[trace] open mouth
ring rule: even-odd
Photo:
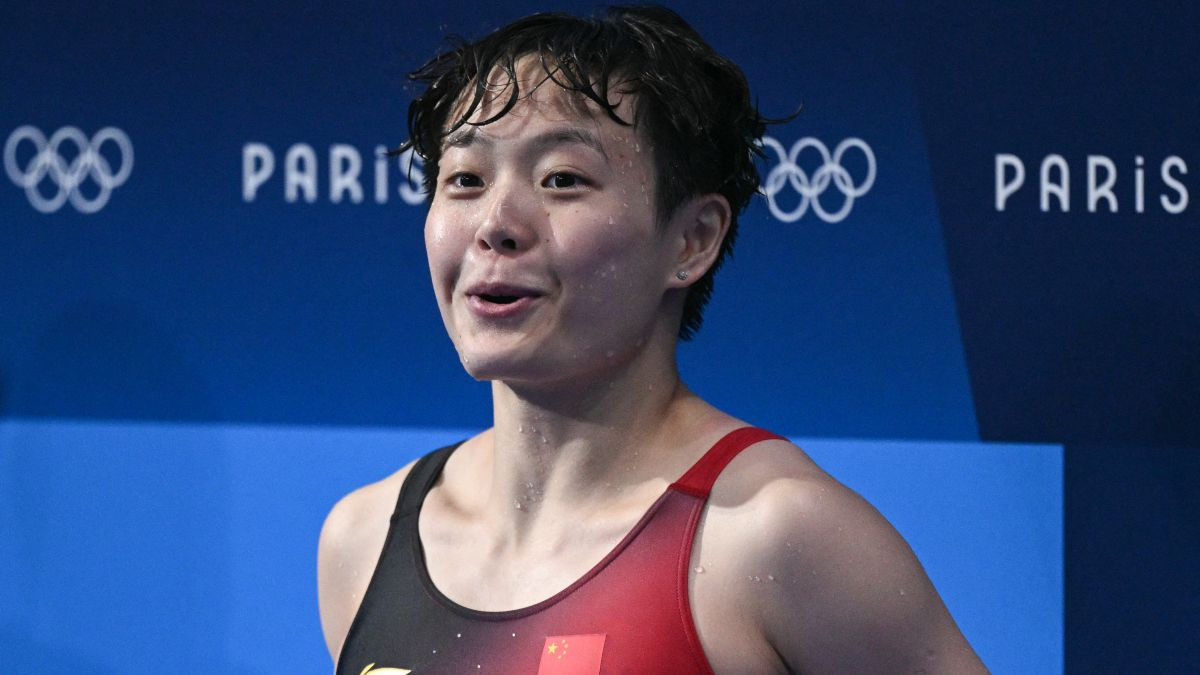
[[[479,282],[467,288],[466,293],[469,299],[469,305],[479,316],[497,319],[523,315],[530,306],[542,293],[537,287],[507,282]]]
[[[480,294],[479,297],[485,301],[491,303],[505,305],[515,302],[524,296],[510,295],[488,294]]]

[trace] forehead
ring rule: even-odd
[[[458,96],[447,120],[447,128],[464,127],[482,129],[507,121],[506,127],[519,120],[533,120],[588,127],[619,139],[639,136],[636,115],[636,95],[618,81],[610,81],[607,94],[615,114],[626,124],[622,124],[613,119],[609,112],[585,94],[563,87],[565,77],[551,60],[528,54],[517,60],[511,73],[499,66],[493,68],[482,82],[471,82]],[[597,84],[596,91],[602,93]]]

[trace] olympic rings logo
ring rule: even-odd
[[[41,213],[54,213],[68,200],[80,213],[96,213],[106,204],[115,188],[125,183],[132,171],[134,157],[132,143],[124,132],[114,127],[104,127],[90,139],[76,127],[64,127],[55,132],[48,140],[38,128],[26,124],[15,130],[8,138],[4,148],[4,167],[10,179],[19,187],[23,188],[31,205]],[[106,142],[114,143],[119,152],[121,164],[116,173],[100,151]],[[17,166],[17,150],[24,140],[34,145],[35,154],[24,168]],[[100,187],[98,193],[92,198],[85,197],[79,188],[88,177]],[[37,187],[47,176],[57,187],[57,192],[47,199]],[[78,149],[78,153],[69,163],[59,151],[65,142]]]
[[[777,139],[765,136],[761,140],[761,147],[771,149],[778,157],[780,162],[769,171],[762,186],[771,213],[781,221],[791,223],[802,218],[810,207],[826,223],[838,223],[848,215],[856,199],[869,191],[876,178],[876,159],[869,145],[861,139],[855,137],[847,138],[838,144],[832,154],[820,140],[810,137],[799,139],[788,152]],[[856,183],[842,163],[845,153],[853,148],[862,153],[867,162],[867,172],[861,183]],[[798,164],[800,153],[809,148],[816,150],[823,162],[810,176]],[[798,204],[789,211],[782,208],[775,197],[789,184],[800,196]],[[831,185],[843,195],[842,205],[831,213],[819,199]]]

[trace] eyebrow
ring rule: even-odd
[[[576,127],[560,127],[539,134],[528,142],[530,149],[537,153],[543,153],[554,147],[562,145],[580,144],[592,149],[607,161],[609,158],[598,138],[588,130]],[[472,126],[459,129],[447,136],[442,150],[453,147],[465,148],[477,145],[491,148],[496,144],[491,138],[478,132],[478,127]]]
[[[445,137],[443,145],[443,150],[451,147],[468,147],[478,142],[490,145],[491,143],[490,139],[484,138],[480,138],[477,133],[476,127],[472,126],[464,126]]]

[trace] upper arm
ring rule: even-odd
[[[955,623],[910,547],[885,518],[862,498],[827,475],[800,450],[786,441],[767,441],[748,448],[731,463],[714,486],[699,544],[706,568],[727,571],[719,585],[714,578],[696,582],[724,601],[723,613],[744,628],[737,645],[762,643],[751,652],[761,659],[759,670],[824,673],[987,672]],[[711,647],[726,649],[730,646],[713,639]]]
[[[783,570],[782,593],[766,596],[760,608],[765,636],[793,672],[987,672],[958,628],[910,547],[883,516],[859,496],[824,475],[781,481],[763,490],[766,541],[788,541],[801,543],[795,548],[766,545],[761,552],[775,568]]]
[[[406,467],[386,480],[359,489],[341,499],[328,514],[321,531],[318,548],[317,575],[320,618],[327,646],[335,663],[372,577],[386,538],[398,491],[410,467]]]
[[[354,524],[354,513],[353,495],[348,495],[336,504],[326,518],[320,534],[317,561],[317,576],[320,617],[326,643],[332,659],[336,662],[341,645],[348,631],[358,606],[351,602],[351,575],[346,574],[345,566],[348,560],[353,560],[351,537]]]

